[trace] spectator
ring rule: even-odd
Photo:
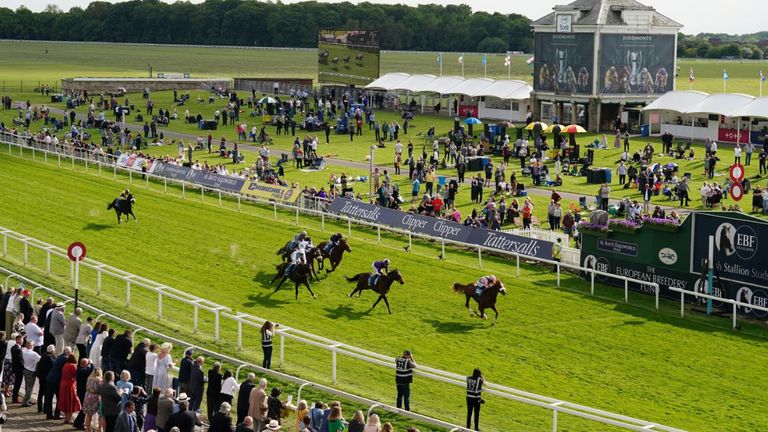
[[[27,341],[31,341],[33,343],[34,351],[39,354],[41,354],[43,342],[43,338],[44,334],[43,331],[37,324],[38,321],[37,316],[32,316],[29,322],[26,324],[25,329]]]
[[[37,365],[41,357],[34,349],[34,343],[28,339],[24,348],[22,349],[21,354],[23,365],[23,374],[25,385],[25,392],[22,404],[23,407],[27,407],[32,405],[31,398],[36,378],[36,371]]]
[[[46,352],[42,354],[40,359],[36,367],[36,376],[38,380],[37,407],[38,412],[43,412],[48,395],[47,388],[47,377],[54,365],[54,356],[55,348],[53,345],[49,345],[46,350]]]
[[[86,394],[85,399],[82,404],[82,408],[85,414],[85,419],[84,423],[86,432],[90,432],[93,416],[94,415],[99,413],[100,403],[100,393],[103,382],[102,370],[99,368],[95,368],[89,377],[86,383]]]
[[[115,372],[114,367],[111,360],[110,351],[113,345],[115,340],[114,335],[116,330],[111,328],[107,330],[107,334],[101,346],[101,360],[102,368],[106,371],[111,371]]]
[[[259,385],[252,390],[249,396],[249,408],[248,415],[253,418],[256,423],[256,427],[255,430],[259,431],[263,429],[267,422],[267,397],[266,393],[267,381],[265,378],[260,378]]]
[[[209,420],[214,415],[216,406],[220,406],[220,400],[219,400],[222,387],[223,377],[221,373],[221,365],[219,362],[215,362],[212,367],[208,372],[208,387],[206,395],[207,397],[207,406],[208,408],[207,413]]]
[[[147,431],[157,429],[156,419],[157,419],[159,399],[161,395],[161,389],[156,387],[151,389],[152,393],[149,397],[147,401],[146,408],[146,412],[144,424],[144,430]]]
[[[248,416],[244,417],[243,422],[238,424],[235,430],[235,432],[255,432],[254,427],[254,421],[252,417]]]
[[[202,367],[204,363],[204,358],[200,355],[192,365],[190,369],[189,392],[190,390],[190,409],[193,411],[198,411],[202,402],[204,393],[205,377]]]
[[[324,404],[320,401],[316,401],[313,408],[310,410],[309,414],[311,421],[311,431],[319,431],[323,420]]]
[[[394,429],[393,428],[392,424],[388,422],[385,422],[381,429],[381,432],[393,432]]]
[[[129,397],[133,390],[134,385],[130,382],[131,378],[131,374],[126,370],[122,370],[120,373],[120,379],[115,384],[121,396],[120,406],[121,410],[129,399]]]
[[[202,424],[194,412],[189,410],[189,402],[186,394],[181,393],[178,400],[179,411],[171,415],[166,424],[166,428],[169,429],[174,427],[178,427],[180,432],[194,432],[196,426],[201,426]]]
[[[237,406],[237,419],[236,423],[240,425],[248,415],[249,399],[250,393],[255,386],[255,374],[249,372],[246,379],[240,386],[238,391]]]
[[[64,424],[73,424],[72,417],[74,412],[80,411],[81,405],[76,393],[77,360],[72,353],[67,356],[66,362],[62,368],[57,400],[57,408],[64,413]]]
[[[132,331],[127,329],[121,334],[116,337],[109,352],[112,370],[122,373],[123,370],[126,369],[126,362],[133,348]]]
[[[194,361],[192,357],[194,353],[194,349],[190,348],[185,351],[184,356],[180,362],[178,374],[178,380],[180,385],[179,392],[189,394],[189,383],[192,365]]]
[[[376,414],[371,414],[369,417],[363,432],[380,432],[382,429],[379,416]]]
[[[281,414],[283,407],[283,405],[279,398],[282,392],[281,387],[273,387],[270,393],[270,395],[267,401],[267,417],[271,420],[275,420],[281,423]]]
[[[153,385],[162,388],[167,388],[170,384],[170,379],[168,375],[168,371],[173,365],[173,361],[171,356],[172,344],[167,342],[161,345],[160,352],[156,361],[156,366],[153,381]]]
[[[50,334],[54,337],[56,350],[56,353],[61,353],[65,344],[64,338],[64,334],[66,323],[64,316],[64,304],[55,307],[48,318],[50,321]]]
[[[76,375],[76,394],[81,406],[82,407],[85,401],[87,390],[87,383],[90,376],[95,369],[86,356],[85,358],[80,359]],[[84,429],[85,423],[85,413],[83,409],[80,409],[73,425],[76,429]]]
[[[344,425],[344,419],[342,414],[342,410],[340,405],[332,407],[328,419],[328,432],[343,432],[345,428]]]
[[[349,432],[364,432],[365,426],[364,416],[362,411],[359,410],[354,413],[352,420],[349,423]]]
[[[150,343],[149,339],[145,338],[135,346],[126,367],[131,374],[133,384],[137,386],[145,386],[146,359]],[[137,403],[137,416],[142,414]],[[151,389],[151,385],[144,387]]]
[[[129,400],[125,405],[125,408],[119,415],[116,419],[115,423],[114,432],[138,432],[138,423],[136,414],[135,409],[135,404]]]
[[[309,412],[308,405],[306,400],[300,400],[296,407],[296,430],[301,431],[304,418],[308,416]]]
[[[82,309],[77,307],[67,320],[63,335],[64,341],[65,344],[73,348],[73,350],[77,349],[76,342],[78,336],[80,332],[82,326],[82,322],[80,317],[82,314]]]
[[[228,402],[223,402],[220,406],[220,408],[218,412],[214,414],[214,415],[210,421],[210,425],[207,432],[233,432],[232,421],[230,414],[231,410],[231,406]]]
[[[157,408],[157,413],[155,423],[159,432],[167,432],[170,428],[168,424],[170,417],[173,413],[174,408],[173,389],[169,388],[166,388],[158,399]]]
[[[273,420],[266,424],[265,427],[262,432],[269,432],[276,431],[280,430],[281,426],[280,425],[276,420]]]
[[[96,326],[98,329],[98,334],[93,340],[89,355],[89,358],[95,367],[100,367],[103,371],[105,365],[101,365],[101,352],[104,342],[108,335],[108,325],[104,323]]]
[[[93,317],[88,317],[85,324],[81,326],[77,336],[75,340],[75,344],[78,351],[78,358],[81,359],[87,357],[87,347],[91,334],[93,330]]]
[[[219,396],[219,402],[226,402],[231,405],[233,398],[235,392],[239,389],[239,385],[235,379],[232,372],[233,371],[226,369],[223,375],[223,379]]]
[[[117,388],[114,383],[114,372],[108,370],[104,375],[104,381],[100,388],[101,410],[100,412],[104,419],[105,424],[104,431],[107,432],[115,432],[115,426],[117,418],[120,413],[121,396]]]
[[[397,398],[396,403],[398,408],[404,407],[405,411],[410,411],[410,407],[409,403],[410,399],[410,385],[413,380],[413,370],[416,366],[415,360],[409,350],[405,350],[402,356],[396,359],[396,378]]]

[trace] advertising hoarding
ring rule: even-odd
[[[358,30],[320,30],[318,40],[318,77],[320,85],[344,85],[365,86],[379,77],[380,67],[380,46],[379,35],[377,31]]]
[[[601,37],[599,71],[600,92],[604,94],[661,94],[672,90],[674,86],[675,37],[671,35],[623,34],[603,34]]]
[[[579,94],[591,94],[593,90],[594,35],[585,33],[537,33],[535,34],[534,61],[534,90],[539,91]]]

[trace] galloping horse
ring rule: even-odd
[[[304,284],[307,288],[314,299],[317,299],[310,287],[309,280],[311,276],[309,267],[306,265],[298,265],[290,275],[286,277],[285,272],[289,264],[290,263],[282,263],[276,266],[277,272],[276,276],[270,281],[271,285],[277,278],[282,278],[274,291],[277,292],[286,279],[290,278],[295,284],[295,293],[296,299],[298,299],[299,285]]]
[[[345,64],[349,64],[351,59],[351,55],[350,57],[349,55],[342,58],[342,59]]]
[[[465,306],[466,306],[471,317],[473,312],[477,316],[487,320],[484,310],[489,309],[493,310],[496,314],[493,322],[494,326],[498,318],[499,314],[495,306],[498,294],[506,295],[506,290],[503,284],[499,279],[490,287],[489,287],[483,292],[478,300],[475,295],[476,289],[476,283],[465,284],[454,283],[453,291],[457,293],[464,293],[466,300]],[[474,298],[478,304],[479,313],[471,309],[470,304],[470,300]]]
[[[328,243],[326,240],[317,245],[316,249],[320,251],[320,256],[317,258],[319,267],[322,271],[324,267],[324,259],[330,259],[331,269],[326,269],[327,274],[334,271],[340,263],[345,251],[351,253],[351,249],[345,239],[339,241],[339,245],[333,248],[329,254],[324,251]]]
[[[360,53],[357,53],[355,56],[355,60],[358,61],[362,61],[364,58],[364,54]]]
[[[126,221],[130,220],[129,219],[128,215],[133,216],[135,222],[137,222],[136,216],[133,214],[132,207],[135,202],[134,196],[130,193],[124,197],[122,196],[112,201],[107,205],[107,210],[114,209],[116,213],[118,224],[121,224],[121,215],[126,215]]]
[[[360,273],[352,277],[345,277],[348,282],[357,282],[356,288],[348,295],[351,297],[358,292],[358,296],[365,290],[370,289],[379,294],[379,296],[375,303],[371,306],[371,310],[383,299],[387,307],[389,314],[392,314],[388,301],[387,296],[391,288],[391,285],[396,281],[403,285],[404,281],[400,273],[396,268],[385,275],[383,275],[378,278],[374,287],[371,287],[368,282],[371,273]]]
[[[334,65],[338,65],[339,59],[340,61],[339,57],[334,57],[334,58],[330,60],[330,63]]]

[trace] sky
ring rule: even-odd
[[[683,34],[714,33],[742,34],[768,30],[768,26],[757,11],[765,11],[765,0],[733,0],[729,1],[717,0],[640,0],[643,4],[655,7],[657,11],[684,25]],[[556,4],[568,4],[570,0],[553,1],[549,0],[518,0],[512,1],[492,0],[367,0],[373,3],[402,3],[413,5],[428,3],[446,4],[470,4],[473,10],[506,13],[519,13],[533,19],[547,15]],[[15,9],[22,4],[34,11],[39,11],[45,8],[47,4],[55,4],[65,11],[72,7],[77,6],[85,8],[92,0],[1,0],[0,6]],[[283,0],[283,3],[293,3],[300,0]],[[192,3],[199,3],[204,0],[191,0]],[[332,2],[332,0],[318,0],[322,2]],[[161,0],[171,3],[176,0]],[[106,0],[112,2],[120,0]],[[351,0],[353,4],[358,0]]]

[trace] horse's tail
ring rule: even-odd
[[[360,273],[356,275],[350,278],[351,277],[348,277],[344,276],[347,281],[350,282],[354,282],[358,281],[361,276],[365,275],[365,273]]]
[[[453,287],[453,291],[456,293],[465,293],[466,287],[466,285],[463,285],[458,283],[454,283]]]
[[[109,202],[107,206],[107,210],[109,210],[115,207],[115,203],[116,202],[113,201]]]

